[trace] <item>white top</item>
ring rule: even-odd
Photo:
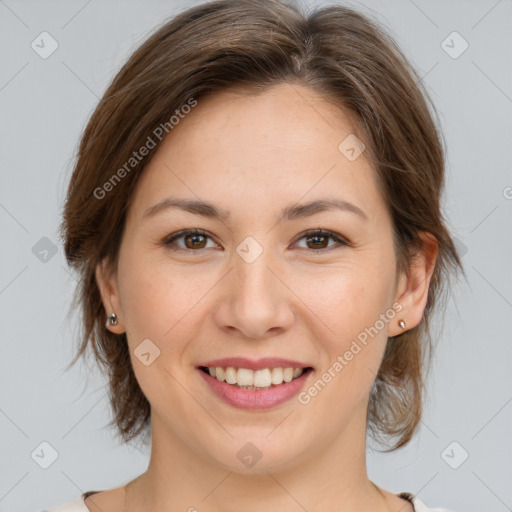
[[[103,491],[88,491],[83,493],[79,496],[72,500],[53,508],[43,510],[42,512],[90,512],[85,503],[85,500],[89,495]],[[421,501],[411,493],[403,492],[398,494],[398,496],[412,503],[415,512],[454,512],[447,509],[441,508],[429,508]]]

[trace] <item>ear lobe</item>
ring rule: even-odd
[[[425,232],[419,233],[420,245],[411,256],[410,267],[407,276],[401,276],[402,282],[398,289],[398,296],[394,299],[402,304],[403,308],[394,326],[390,328],[389,336],[395,336],[405,331],[398,327],[398,322],[403,319],[406,323],[408,329],[415,327],[420,323],[427,303],[430,282],[437,258],[439,247],[438,242],[432,234]]]
[[[95,270],[95,276],[105,310],[106,314],[106,318],[113,313],[117,315],[118,323],[115,325],[106,326],[107,329],[116,334],[121,334],[125,331],[124,326],[121,304],[118,288],[114,272],[109,268],[107,260],[103,259],[97,266]]]

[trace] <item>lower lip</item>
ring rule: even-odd
[[[299,393],[305,382],[312,370],[307,371],[297,378],[287,383],[283,382],[282,384],[262,390],[245,390],[220,381],[206,373],[200,369],[197,369],[214,394],[228,404],[238,408],[252,410],[261,410],[275,407],[289,400]]]

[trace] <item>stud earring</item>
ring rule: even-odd
[[[118,324],[117,314],[113,313],[109,315],[106,322],[106,327],[114,326]]]
[[[400,328],[404,329],[406,326],[406,322],[402,319],[398,321],[398,324]]]

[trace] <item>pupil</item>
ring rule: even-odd
[[[309,240],[314,240],[313,244],[317,244],[319,243],[318,240],[320,239],[324,239],[325,241],[325,236],[320,235],[316,235],[311,237],[310,236]]]
[[[197,246],[197,239],[200,238],[205,238],[203,237],[205,236],[196,234],[194,235],[189,235],[188,240],[192,240],[192,244],[191,242],[192,248]]]

